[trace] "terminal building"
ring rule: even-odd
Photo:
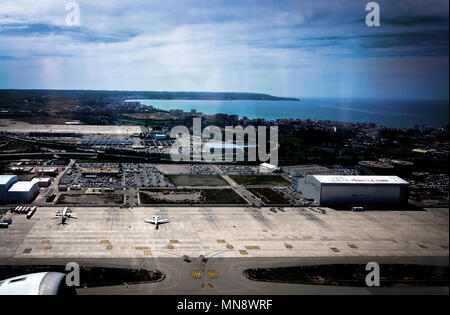
[[[314,199],[319,205],[346,205],[359,206],[371,204],[402,204],[407,202],[408,198],[408,191],[409,183],[402,179],[396,176],[356,176],[334,175],[309,175],[303,178],[299,177],[293,179],[293,185],[295,189],[308,197]]]

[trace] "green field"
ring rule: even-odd
[[[101,194],[97,195],[93,194],[85,195],[87,194],[62,194],[58,199],[57,204],[66,204],[99,205],[112,205],[123,204],[124,200],[124,195],[120,194]]]
[[[139,193],[140,203],[143,204],[247,204],[234,190],[230,189],[191,189],[169,190],[161,190],[141,190]]]
[[[223,178],[218,175],[165,175],[174,185],[179,186],[229,186],[228,182],[226,182]]]
[[[282,186],[286,186],[290,183],[286,180],[280,175],[230,175],[231,178],[237,183],[241,185],[249,186],[250,185],[265,185]]]
[[[246,269],[243,274],[251,280],[271,282],[322,285],[327,285],[350,286],[363,287],[367,286],[365,280],[368,273],[366,270],[366,265],[352,264],[343,264],[339,265],[322,265],[269,268]],[[380,264],[380,287],[392,287],[437,286],[448,286],[448,266],[415,265],[397,264]]]
[[[290,204],[290,202],[282,197],[281,195],[269,188],[249,188],[248,190],[257,197],[261,198],[264,203],[267,204],[286,204],[284,205]]]

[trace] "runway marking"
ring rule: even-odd
[[[43,248],[46,250],[51,250],[52,248],[52,246],[50,245],[48,245]]]
[[[175,267],[169,264],[165,264],[165,267],[173,270],[176,272],[177,278],[176,283],[170,286],[163,288],[159,288],[155,290],[155,292],[168,291],[173,289],[179,286],[182,281],[182,277],[180,271]]]
[[[41,243],[44,244],[49,244],[50,242],[50,240],[42,240]]]
[[[352,244],[348,244],[349,247],[353,249],[357,249],[358,247],[356,245]]]
[[[100,244],[109,244],[109,240],[102,240],[101,239]]]
[[[248,252],[245,250],[239,250],[239,253],[242,255],[248,255]]]
[[[111,245],[107,245],[105,249],[108,250],[112,250],[113,248],[113,246]]]
[[[293,249],[293,246],[287,243],[285,243],[284,246],[288,249]]]
[[[172,250],[176,248],[172,245],[167,245],[167,249],[168,249]]]
[[[150,256],[151,255],[151,251],[147,250],[143,252],[145,256]]]
[[[207,270],[208,277],[211,279],[215,279],[219,278],[219,275],[217,271],[213,269],[209,270]]]
[[[230,250],[234,249],[234,247],[232,245],[228,244],[226,245],[227,249],[231,249]]]
[[[137,250],[141,250],[148,251],[150,248],[147,246],[138,246],[134,248]]]
[[[264,292],[254,287],[248,285],[240,281],[234,276],[232,271],[234,267],[240,264],[240,262],[238,262],[231,264],[228,268],[228,273],[230,277],[235,283],[239,285],[247,288],[254,291],[265,294],[264,293]]]
[[[180,242],[177,240],[170,240],[170,243],[173,244],[177,244]]]
[[[201,271],[199,270],[192,270],[191,273],[192,278],[195,279],[202,279]]]
[[[248,250],[260,250],[260,247],[258,246],[246,246],[244,247]]]
[[[332,251],[338,253],[336,252],[340,252],[340,250],[334,247],[330,247],[330,251],[331,249]]]
[[[219,239],[215,241],[217,241],[217,243],[225,243],[225,240],[221,239]]]

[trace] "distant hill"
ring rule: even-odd
[[[299,101],[299,99],[273,96],[268,94],[254,93],[226,92],[179,92],[157,91],[118,91],[96,90],[15,90],[4,90],[0,90],[0,97],[5,96],[13,97],[16,96],[25,97],[30,95],[34,95],[71,96],[104,97],[118,96],[123,97],[147,99],[187,100],[263,100],[286,101]]]

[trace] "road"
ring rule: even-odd
[[[211,168],[215,170],[219,176],[220,175],[225,181],[227,181],[230,185],[237,193],[251,204],[259,207],[263,205],[263,203],[260,199],[256,197],[249,191],[243,186],[235,182],[231,177],[227,175],[216,165],[211,165]]]

